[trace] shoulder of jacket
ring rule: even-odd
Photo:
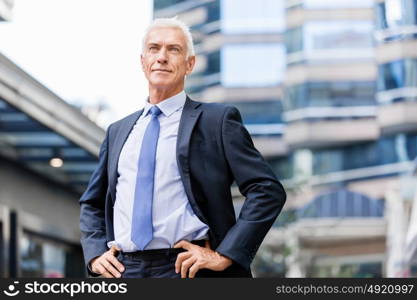
[[[111,130],[110,129],[114,130],[120,127],[120,125],[127,121],[131,121],[132,118],[136,119],[138,118],[140,114],[138,113],[142,110],[139,110],[126,116],[121,119],[116,121],[112,123],[108,126],[107,130]]]
[[[223,103],[206,103],[200,102],[201,104],[201,108],[205,111],[207,111],[215,113],[223,113],[231,109],[236,109],[236,107],[232,105]]]

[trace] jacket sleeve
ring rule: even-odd
[[[87,188],[79,200],[80,206],[80,220],[81,244],[83,249],[85,262],[88,274],[93,276],[97,276],[97,274],[93,273],[88,266],[90,261],[94,258],[101,255],[108,250],[106,243],[105,209],[105,199],[108,185],[107,172],[108,150],[108,142],[109,128],[106,133],[106,136],[100,148],[98,165],[92,175]]]
[[[228,257],[248,270],[253,259],[259,247],[281,210],[286,200],[286,195],[285,190],[261,155],[256,149],[248,132],[243,125],[239,111],[233,107],[228,107],[224,115],[222,123],[222,137],[224,150],[227,162],[241,193],[245,198],[245,200],[235,225],[230,228],[225,237],[216,249],[216,251]]]

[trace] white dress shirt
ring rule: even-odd
[[[152,215],[153,221],[153,239],[144,249],[171,248],[177,242],[183,239],[191,241],[207,238],[208,226],[197,217],[191,207],[182,183],[178,168],[176,156],[176,148],[178,129],[182,112],[186,99],[186,95],[184,91],[161,102],[157,106],[162,112],[158,117],[160,124],[160,130],[156,154],[154,191]],[[135,189],[139,155],[144,134],[151,117],[148,112],[153,105],[147,102],[141,115],[135,124],[121,151],[118,166],[118,178],[116,188],[116,198],[114,208],[114,232],[115,240],[108,243],[109,248],[114,243],[125,252],[138,251],[137,247],[131,240],[131,227],[135,222],[132,218]]]

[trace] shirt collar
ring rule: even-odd
[[[179,93],[173,96],[162,101],[156,105],[166,117],[168,117],[174,113],[176,111],[180,109],[184,106],[186,99],[186,95],[184,90]],[[146,102],[143,112],[143,116],[146,116],[153,105],[147,101]]]

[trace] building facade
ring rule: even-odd
[[[417,54],[415,42],[417,10],[415,0],[358,1],[348,0],[333,1],[313,0],[264,1],[256,4],[252,1],[205,0],[162,1],[154,0],[155,17],[171,17],[176,15],[191,27],[196,44],[197,64],[195,72],[188,80],[187,92],[203,101],[226,102],[236,106],[242,113],[244,123],[255,142],[287,189],[288,200],[284,210],[266,239],[254,263],[256,276],[320,277],[372,277],[393,276],[387,269],[390,245],[387,194],[401,187],[401,178],[412,166],[412,160],[417,156],[416,70],[413,60]],[[241,203],[237,190],[235,190],[237,211]]]
[[[177,16],[191,27],[197,56],[197,61],[193,74],[186,80],[186,92],[199,101],[229,103],[239,108],[244,122],[254,139],[255,144],[269,160],[275,161],[286,155],[287,149],[283,139],[284,125],[281,117],[282,109],[282,84],[285,67],[284,26],[284,6],[282,1],[261,0],[254,6],[252,1],[247,0],[241,1],[236,7],[236,1],[228,0],[200,0],[196,1],[154,1],[154,17],[168,17]]]
[[[66,277],[79,278],[86,275],[80,241],[79,218],[79,197],[86,187],[90,177],[97,164],[97,158],[101,142],[104,138],[104,130],[92,122],[77,109],[68,104],[0,53],[0,232],[0,277]]]

